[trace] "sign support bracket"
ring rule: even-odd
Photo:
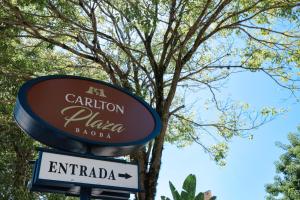
[[[91,188],[83,187],[82,187],[80,191],[80,200],[90,200],[91,198],[90,199],[91,193]]]
[[[80,192],[80,200],[90,200],[91,198],[90,199],[91,193],[91,188],[85,187],[81,187]],[[91,150],[88,146],[87,150],[87,154],[90,154],[91,152]]]

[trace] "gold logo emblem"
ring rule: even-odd
[[[91,86],[90,86],[88,90],[87,89],[86,93],[95,95],[103,97],[107,98],[106,97],[105,93],[104,95],[104,90],[102,89],[95,88]]]

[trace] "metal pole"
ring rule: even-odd
[[[90,199],[91,193],[91,188],[81,187],[80,192],[80,200],[90,200],[91,198]]]
[[[91,198],[91,188],[89,188],[81,186],[80,193],[80,200],[90,200]],[[86,154],[90,154],[91,150],[89,147],[87,147]]]

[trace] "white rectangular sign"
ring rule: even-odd
[[[60,154],[47,152],[42,152],[42,154],[40,162],[40,166],[38,174],[38,179],[48,180],[53,181],[60,181],[72,183],[77,184],[75,183],[94,185],[97,187],[105,186],[106,187],[126,189],[133,190],[139,190],[138,172],[138,166],[130,163],[126,163],[115,161],[102,160],[80,157]]]

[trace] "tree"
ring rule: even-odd
[[[169,182],[171,192],[174,200],[205,200],[205,195],[205,194],[201,192],[197,194],[196,193],[196,176],[192,174],[188,175],[190,176],[187,176],[184,182],[182,187],[183,191],[179,194],[179,193],[171,182]],[[163,200],[170,200],[170,198],[163,196],[160,198]],[[214,197],[208,197],[209,199],[206,198],[208,200],[216,200],[216,199],[215,195]]]
[[[0,97],[0,167],[0,199],[14,199],[31,200],[40,197],[44,199],[65,199],[65,195],[43,195],[30,193],[27,187],[32,175],[32,165],[28,163],[35,158],[35,147],[39,144],[23,133],[13,120],[13,109],[15,104],[17,92],[22,83],[34,77],[47,73],[71,73],[81,75],[89,71],[78,70],[70,60],[67,55],[53,53],[46,43],[33,44],[29,41],[23,41],[18,38],[12,38],[11,35],[16,35],[19,30],[8,28],[10,29],[2,29],[0,33]]]
[[[131,155],[131,159],[135,160],[140,164],[141,185],[145,192],[138,194],[138,199],[154,199],[158,180],[164,143],[169,142],[181,146],[196,142],[217,161],[222,164],[228,148],[227,143],[234,136],[247,136],[247,131],[257,128],[278,113],[274,108],[263,108],[261,112],[250,112],[247,104],[241,105],[229,100],[222,99],[218,92],[231,75],[242,71],[259,72],[263,73],[281,87],[288,89],[294,95],[298,79],[296,75],[297,55],[299,55],[299,2],[295,0],[259,0],[247,1],[243,0],[195,1],[181,0],[177,1],[155,0],[150,1],[128,0],[103,0],[99,1],[87,0],[46,0],[40,1],[16,0],[1,0],[0,5],[0,28],[11,27],[20,30],[18,36],[37,43],[44,41],[51,47],[55,47],[52,51],[68,52],[75,57],[91,63],[99,69],[93,73],[104,72],[111,83],[125,88],[148,101],[157,111],[162,121],[162,129],[160,135],[147,146]],[[185,90],[193,91],[201,90],[209,111],[214,113],[216,119],[206,119],[205,115],[194,116],[181,97]],[[202,138],[205,133],[212,137],[212,142],[206,144]],[[286,28],[286,24],[294,25],[292,29]],[[89,65],[80,65],[83,71]]]
[[[266,191],[268,194],[266,198],[268,200],[293,200],[300,199],[300,134],[299,136],[300,130],[300,126],[298,129],[298,134],[289,133],[288,137],[290,144],[286,145],[279,143],[278,146],[286,152],[280,156],[280,160],[275,163],[277,176],[274,177],[274,183],[268,184],[266,186]]]

